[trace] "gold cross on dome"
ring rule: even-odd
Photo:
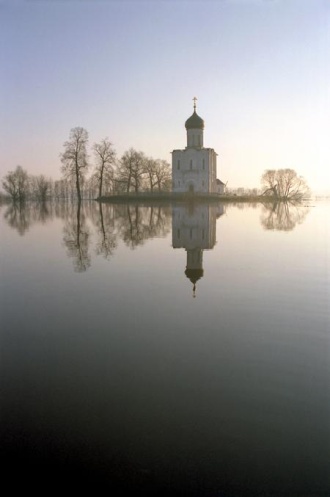
[[[193,98],[194,104],[194,111],[196,111],[196,104],[197,98],[195,97]]]

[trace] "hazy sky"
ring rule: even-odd
[[[81,126],[88,130],[91,144],[108,135],[119,156],[131,146],[153,157],[171,161],[171,150],[186,146],[185,120],[192,114],[192,97],[198,97],[197,112],[205,120],[204,145],[215,149],[218,154],[218,176],[231,187],[240,186],[259,187],[261,173],[268,168],[292,167],[305,178],[316,192],[330,191],[330,0],[152,0],[148,1],[0,0],[0,64],[1,70],[0,177],[20,164],[32,174],[42,173],[55,179],[60,177],[60,153],[72,127]]]

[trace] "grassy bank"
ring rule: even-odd
[[[245,202],[254,203],[258,202],[263,203],[270,202],[272,203],[282,201],[289,201],[286,199],[274,198],[274,196],[265,196],[259,195],[253,196],[249,195],[243,196],[224,194],[199,194],[183,193],[161,192],[154,193],[148,192],[142,192],[138,193],[120,194],[115,195],[103,196],[95,200],[104,203],[117,203],[140,202],[172,202],[172,201],[185,203],[190,202]]]

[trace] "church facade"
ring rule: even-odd
[[[192,193],[215,194],[224,192],[224,184],[219,180],[217,180],[217,155],[213,148],[204,148],[204,121],[196,112],[196,99],[194,99],[194,113],[185,121],[185,126],[187,133],[187,146],[181,150],[173,150],[172,155],[172,191],[178,193],[183,193],[188,192]]]

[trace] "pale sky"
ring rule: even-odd
[[[259,187],[261,175],[265,169],[291,167],[304,177],[316,193],[330,192],[330,0],[137,0],[131,1],[65,0],[0,0],[0,102],[1,108],[0,131],[0,178],[19,164],[31,174],[44,174],[58,180],[61,166],[59,156],[73,126],[83,126],[89,133],[90,145],[108,136],[119,156],[131,146],[153,157],[171,161],[171,150],[186,146],[185,120],[192,114],[192,97],[198,97],[197,112],[205,120],[204,145],[215,149],[218,154],[218,177],[230,187]]]

